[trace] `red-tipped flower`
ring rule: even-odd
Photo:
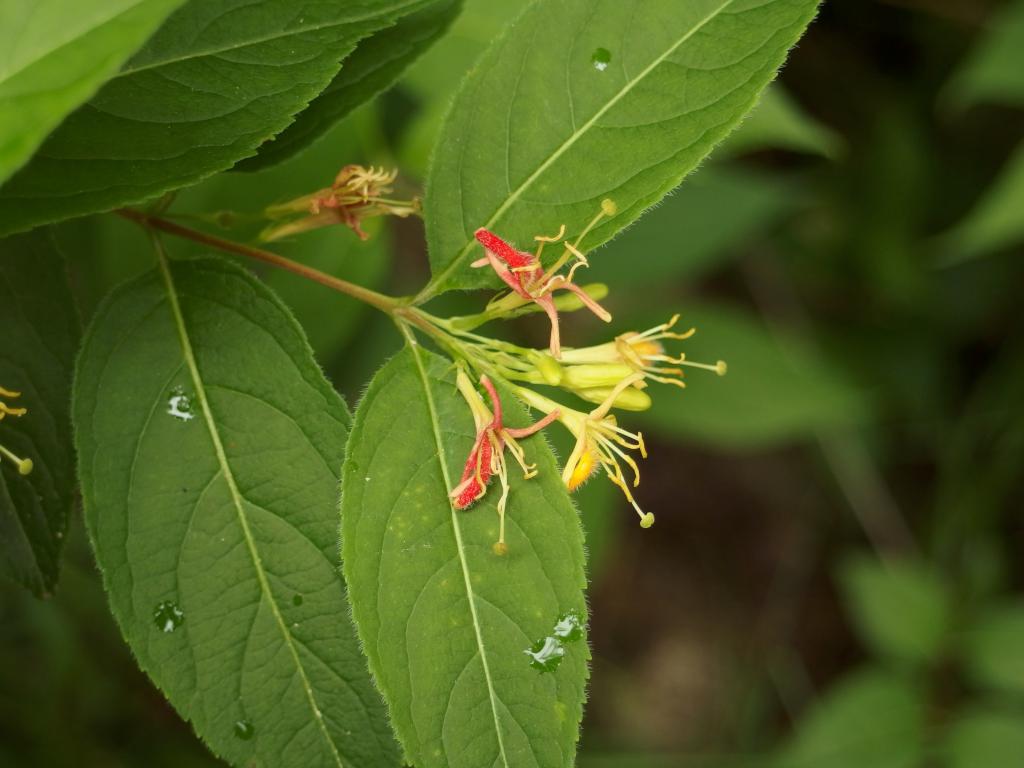
[[[491,480],[496,474],[502,483],[502,494],[497,506],[499,515],[499,538],[493,549],[498,554],[506,554],[504,517],[509,487],[504,452],[506,447],[524,471],[524,478],[528,479],[536,474],[535,466],[526,464],[524,452],[516,439],[535,434],[559,417],[559,411],[555,410],[531,426],[519,429],[504,427],[500,398],[492,382],[484,375],[479,381],[487,391],[493,411],[489,410],[465,373],[459,369],[456,383],[472,412],[477,432],[475,441],[466,462],[460,482],[451,492],[452,505],[457,509],[465,509],[484,496]]]
[[[602,202],[601,211],[573,243],[565,242],[563,255],[546,271],[540,259],[544,244],[559,242],[564,234],[564,226],[555,237],[539,236],[534,238],[539,244],[535,254],[519,250],[488,229],[482,228],[476,230],[475,237],[484,248],[486,256],[472,263],[473,267],[491,266],[499,277],[516,295],[539,306],[547,315],[551,323],[550,352],[557,359],[561,354],[558,313],[554,303],[553,294],[556,290],[567,290],[575,294],[585,306],[605,322],[611,321],[611,315],[573,281],[573,273],[581,266],[587,266],[586,257],[576,248],[579,242],[602,217],[615,214],[615,205],[609,199]],[[565,276],[556,273],[572,256],[576,261]]]

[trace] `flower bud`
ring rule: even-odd
[[[634,373],[633,369],[628,365],[620,363],[606,363],[602,364],[575,365],[565,367],[562,382],[562,386],[569,389],[588,389],[614,386]]]
[[[633,411],[641,411],[648,410],[652,404],[650,396],[645,392],[633,387],[628,387],[617,394],[611,404],[611,408]],[[577,390],[576,394],[589,402],[601,404],[611,395],[613,387],[594,387],[586,389]]]
[[[540,373],[546,384],[553,386],[557,386],[561,384],[564,378],[564,369],[548,352],[536,351],[530,356],[536,370]]]

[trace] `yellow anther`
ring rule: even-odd
[[[655,519],[653,513],[648,512],[641,515],[640,526],[646,529],[654,525]]]
[[[617,212],[617,205],[611,198],[605,198],[601,203],[602,212],[607,216],[614,216]]]

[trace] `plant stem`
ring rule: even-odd
[[[135,222],[146,228],[160,231],[209,246],[225,252],[248,257],[288,271],[359,300],[390,315],[406,303],[403,299],[387,296],[364,287],[341,279],[269,251],[253,247],[212,235],[137,210],[124,208],[116,211],[118,215]]]

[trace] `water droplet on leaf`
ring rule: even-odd
[[[191,420],[195,417],[194,408],[191,399],[180,386],[172,390],[168,403],[167,413],[172,416],[180,420],[185,421]]]
[[[171,601],[162,601],[154,608],[153,615],[154,621],[158,629],[166,633],[172,632],[176,629],[184,622],[185,618],[184,613],[177,604]]]
[[[560,615],[556,621],[551,635],[537,641],[528,649],[523,652],[530,657],[530,666],[542,672],[554,671],[558,667],[566,653],[565,645],[580,640],[583,635],[583,627],[578,613],[574,609]]]
[[[248,741],[254,737],[255,733],[255,727],[247,720],[239,720],[234,725],[233,731],[235,736],[241,740]]]
[[[565,654],[565,649],[561,641],[554,637],[546,637],[534,643],[529,649],[524,651],[530,658],[530,666],[542,672],[554,671],[560,664]]]
[[[554,636],[565,643],[575,642],[582,637],[583,631],[579,617],[575,611],[570,611],[560,616],[556,623],[553,632]]]
[[[599,47],[592,54],[591,60],[595,69],[602,72],[606,70],[612,59],[612,54],[607,48]]]

